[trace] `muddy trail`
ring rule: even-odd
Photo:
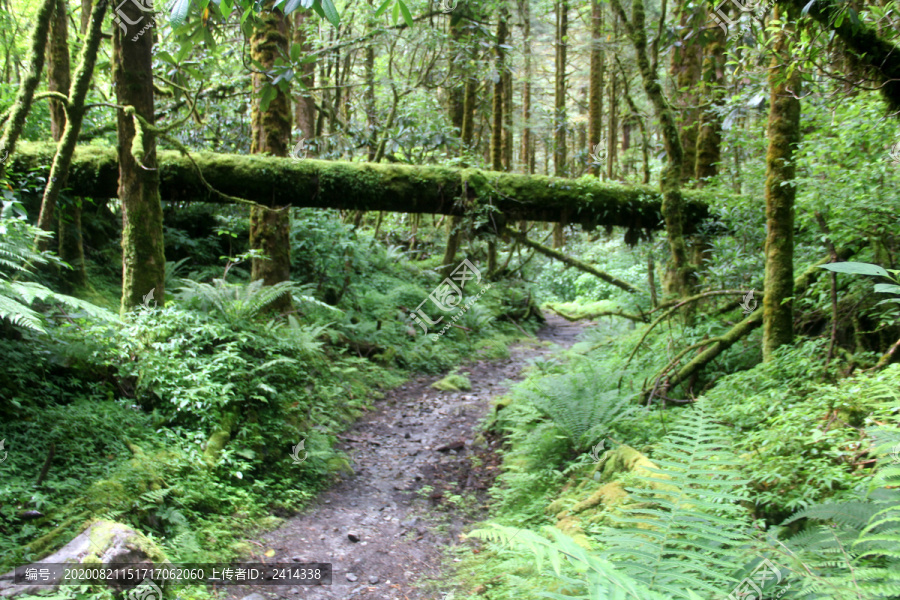
[[[534,339],[513,347],[509,359],[471,362],[458,370],[472,381],[471,392],[441,392],[430,386],[441,377],[418,377],[389,392],[340,437],[338,447],[349,455],[354,472],[317,497],[312,505],[254,543],[260,552],[249,560],[272,563],[329,562],[333,564],[333,583],[329,586],[230,586],[219,590],[229,600],[311,599],[332,600],[418,600],[442,598],[449,588],[434,583],[454,560],[445,551],[457,542],[465,527],[487,515],[488,492],[499,470],[500,456],[496,451],[502,440],[482,435],[475,429],[492,406],[492,400],[518,381],[530,360],[550,354],[556,346],[572,346],[585,324],[572,324],[553,314]],[[262,554],[273,550],[275,555],[264,558]]]

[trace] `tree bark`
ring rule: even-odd
[[[697,187],[705,185],[707,178],[714,177],[717,173],[717,166],[721,159],[721,142],[722,120],[718,109],[724,104],[726,88],[725,62],[726,36],[725,31],[720,27],[712,25],[709,29],[712,40],[705,49],[701,76],[700,95],[710,103],[710,107],[701,112],[700,125],[697,142],[696,167]]]
[[[554,175],[558,177],[565,177],[567,173],[566,163],[567,159],[567,125],[566,102],[567,81],[566,72],[566,52],[568,29],[568,0],[556,0],[556,55],[555,78],[554,121],[554,134],[555,138],[554,153]]]
[[[790,49],[793,26],[787,24],[776,32],[771,63],[768,76],[771,91],[768,130],[769,145],[766,159],[767,173],[765,190],[767,234],[765,248],[766,257],[763,308],[763,360],[770,361],[777,348],[792,341],[793,327],[792,297],[793,293],[793,237],[795,188],[793,182],[796,170],[794,150],[800,141],[800,102],[799,98],[800,72],[794,67]],[[782,19],[785,11],[778,5],[773,18]]]
[[[500,11],[496,32],[496,37],[494,49],[495,57],[494,69],[496,78],[493,84],[491,141],[490,146],[492,168],[497,171],[503,171],[503,150],[502,146],[503,118],[504,74],[506,69],[505,60],[505,51],[503,47],[507,42],[508,31],[507,22],[508,15],[504,6]]]
[[[696,150],[698,134],[699,111],[696,107],[701,99],[696,89],[700,78],[703,49],[697,41],[697,35],[686,36],[687,32],[696,33],[695,17],[691,3],[686,0],[681,0],[678,9],[681,35],[677,43],[673,46],[671,68],[676,87],[674,98],[677,105],[682,106],[677,115],[680,126],[680,136],[683,149],[683,157],[681,175],[682,184],[694,177],[696,168]],[[716,31],[722,31],[720,27],[716,27]]]
[[[124,313],[142,303],[144,296],[153,290],[157,304],[162,305],[165,299],[165,265],[162,210],[160,202],[159,187],[160,178],[156,153],[156,137],[153,131],[136,130],[136,120],[132,115],[120,110],[117,114],[119,177],[118,196],[122,204],[123,224],[122,230],[123,272],[121,308]],[[137,3],[129,2],[117,8],[125,21],[138,24],[113,28],[113,78],[118,104],[133,107],[135,113],[151,125],[155,123],[152,60],[153,32],[138,33],[151,17],[138,9]]]
[[[307,140],[312,140],[316,134],[316,114],[315,101],[310,90],[315,84],[315,61],[310,61],[302,63],[296,78],[298,84],[298,93],[294,105],[294,116],[296,127],[301,131],[300,135]],[[301,45],[303,55],[309,55],[313,49],[307,30],[311,11],[298,10],[294,14],[293,42]],[[367,102],[366,107],[367,120],[371,126],[372,117],[370,107]],[[374,153],[374,148],[370,147],[370,154]]]
[[[592,0],[591,27],[590,78],[589,103],[589,122],[588,141],[590,154],[596,157],[601,155],[600,151],[603,126],[603,97],[605,82],[605,58],[602,44],[603,22],[603,6],[599,0]],[[603,166],[591,159],[590,168],[590,173],[599,177]]]
[[[9,115],[0,138],[0,155],[3,159],[0,163],[0,180],[6,173],[6,159],[15,151],[16,143],[23,130],[26,117],[31,107],[35,91],[39,85],[44,63],[50,23],[58,0],[43,0],[34,17],[35,23],[30,42],[29,63],[28,70],[24,79],[19,86],[13,106],[10,108]]]
[[[681,141],[673,111],[667,100],[648,57],[643,0],[632,0],[632,20],[629,22],[619,0],[612,0],[614,8],[625,25],[633,44],[645,91],[653,106],[662,132],[667,158],[667,162],[660,179],[662,199],[662,210],[667,232],[670,256],[664,284],[667,294],[688,297],[693,290],[695,266],[689,262],[687,248],[684,236],[685,231],[684,198],[681,188],[681,179],[683,156]]]
[[[522,98],[522,118],[523,126],[521,142],[521,158],[524,173],[533,174],[535,166],[534,149],[534,142],[532,137],[531,122],[532,84],[531,85],[532,72],[531,27],[530,0],[520,0],[520,11],[523,24],[523,50],[524,72]]]
[[[264,286],[290,280],[290,207],[281,205],[272,209],[255,205],[250,212],[250,247],[262,252],[266,258],[252,258],[251,278],[254,282],[262,278]],[[262,93],[269,84],[266,74],[254,72],[252,77],[253,89],[252,99],[251,154],[268,154],[278,157],[288,156],[291,131],[290,93],[278,87],[267,106],[262,106]],[[269,0],[266,9],[256,16],[249,42],[251,57],[267,71],[273,67],[277,57],[288,53],[290,36],[288,20],[279,9],[275,9],[273,0]],[[269,306],[271,311],[284,312],[292,307],[290,295],[284,295]]]
[[[57,201],[62,190],[66,186],[69,169],[83,121],[85,111],[84,107],[102,37],[102,21],[105,16],[108,0],[98,0],[92,12],[91,26],[81,52],[74,85],[68,93],[68,119],[64,119],[62,131],[50,171],[49,179],[44,191],[38,225],[43,231],[51,231],[54,220],[54,213]],[[37,243],[40,249],[46,249],[47,239]]]

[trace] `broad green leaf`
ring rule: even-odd
[[[414,25],[411,15],[405,3],[401,0],[397,0],[400,10],[404,20],[409,27],[413,27]]]
[[[385,0],[379,7],[375,12],[375,16],[381,16],[387,9],[390,5],[392,1],[393,0]]]
[[[880,266],[868,263],[852,262],[841,262],[837,263],[832,263],[822,266],[821,268],[840,273],[857,274],[875,276],[888,276],[888,272]]]
[[[396,25],[398,21],[399,17],[399,0],[394,4],[393,10],[392,19],[394,25]]]
[[[288,0],[285,6],[284,10],[284,14],[286,15],[290,14],[295,11],[302,6],[302,0]]]
[[[333,0],[319,0],[326,19],[335,27],[339,27],[340,23],[340,17],[332,1]]]
[[[876,292],[885,293],[889,293],[900,294],[900,285],[879,283],[874,285],[874,289]]]
[[[817,0],[810,0],[810,2],[805,5],[801,11],[801,16],[806,16],[812,6],[816,1]]]
[[[190,0],[175,0],[170,15],[170,24],[173,29],[181,25],[185,20],[188,14],[190,7]]]

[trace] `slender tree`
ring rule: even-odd
[[[566,96],[567,95],[566,58],[568,27],[568,0],[556,0],[556,46],[554,120],[555,143],[554,152],[554,175],[560,177],[566,176],[566,165],[567,155],[566,151],[567,135]]]
[[[531,126],[532,92],[532,65],[530,0],[519,0],[519,7],[523,30],[523,49],[524,75],[522,89],[522,121],[523,125],[520,152],[524,173],[533,174],[535,166],[534,145]]]
[[[681,190],[681,179],[683,155],[680,137],[674,113],[664,93],[657,75],[658,65],[650,60],[646,35],[646,19],[643,0],[632,0],[632,17],[629,21],[620,0],[611,0],[614,9],[625,26],[633,46],[645,91],[654,109],[663,137],[667,161],[660,178],[662,205],[661,210],[666,226],[670,256],[664,284],[667,294],[683,296],[689,296],[694,286],[695,265],[689,262],[687,247],[684,236],[684,201]]]
[[[0,155],[4,160],[0,164],[0,180],[6,174],[6,158],[14,151],[16,143],[23,130],[26,117],[31,107],[35,91],[39,85],[45,59],[45,54],[50,26],[57,0],[43,0],[35,16],[35,23],[30,40],[29,63],[27,74],[19,86],[14,103],[11,108],[0,139]]]
[[[251,153],[284,157],[288,155],[291,131],[291,112],[290,93],[279,86],[275,86],[268,103],[264,106],[264,90],[271,86],[266,73],[274,66],[276,58],[287,54],[290,35],[288,20],[279,9],[274,8],[274,0],[269,0],[265,8],[254,20],[249,42],[251,58],[262,67],[263,72],[253,72],[252,79]],[[289,280],[290,274],[290,207],[268,208],[254,205],[250,211],[250,247],[260,251],[266,258],[254,258],[251,267],[251,279],[255,281],[261,279],[266,286]],[[270,306],[272,310],[283,311],[292,307],[291,297],[285,295]]]
[[[597,157],[601,142],[603,126],[603,96],[605,84],[605,59],[602,42],[603,22],[603,6],[600,0],[591,0],[591,42],[590,65],[589,113],[588,142],[591,154]],[[594,176],[599,176],[602,171],[602,166],[591,160],[590,171]]]
[[[703,187],[706,179],[717,175],[717,165],[721,160],[721,142],[722,120],[720,108],[724,105],[726,88],[725,61],[726,35],[724,30],[717,26],[706,27],[705,33],[711,38],[704,52],[700,92],[710,105],[702,111],[700,117],[700,125],[697,142],[696,165],[696,177],[698,187]]]
[[[766,256],[763,307],[763,359],[769,361],[779,346],[791,343],[793,334],[792,298],[794,289],[793,264],[793,238],[795,189],[793,183],[796,169],[794,151],[800,140],[800,74],[790,49],[794,28],[781,6],[776,6],[774,21],[782,23],[775,33],[772,57],[768,75],[770,88],[770,106],[767,135],[769,144],[766,158],[767,172],[765,190],[767,231],[765,249]]]

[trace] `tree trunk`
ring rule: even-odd
[[[66,185],[69,169],[80,132],[85,111],[84,107],[102,37],[102,22],[106,12],[108,0],[99,0],[92,12],[91,26],[82,49],[74,85],[69,93],[68,119],[64,119],[59,142],[50,171],[49,180],[44,191],[38,225],[43,230],[50,231],[54,220],[54,213],[59,194]],[[46,247],[46,239],[37,245]],[[61,50],[67,54],[67,46]],[[67,71],[64,79],[69,79]]]
[[[609,84],[608,122],[607,143],[606,178],[611,180],[616,178],[617,155],[618,143],[618,89],[617,82],[618,78],[615,70],[611,70]]]
[[[520,0],[520,11],[523,24],[523,49],[524,73],[522,99],[522,119],[523,127],[521,143],[521,158],[524,173],[534,174],[535,163],[532,133],[530,124],[531,116],[532,88],[531,82],[532,72],[531,28],[530,9],[530,0]]]
[[[286,206],[268,208],[253,206],[250,212],[250,245],[252,249],[260,250],[267,258],[252,258],[251,277],[253,281],[262,279],[265,286],[289,280],[290,274],[290,208]],[[290,93],[278,87],[267,106],[261,106],[262,92],[269,83],[264,73],[254,73],[252,78],[253,88],[251,131],[251,154],[267,153],[279,157],[287,157],[291,131]],[[279,56],[289,52],[289,22],[280,10],[273,8],[274,2],[269,0],[267,8],[256,16],[249,42],[251,57],[266,70],[270,70]],[[289,295],[285,295],[271,305],[271,310],[282,312],[291,309],[292,303]]]
[[[316,111],[314,98],[309,90],[315,85],[315,61],[301,63],[300,70],[296,77],[299,89],[294,105],[294,115],[296,127],[300,130],[300,135],[307,140],[312,140],[316,134]],[[294,14],[293,42],[303,47],[302,54],[307,55],[311,53],[312,47],[307,30],[307,21],[311,13],[303,10],[298,10]],[[369,105],[366,104],[367,118],[371,123]],[[370,147],[370,154],[375,150]]]
[[[800,73],[798,68],[791,69],[793,59],[789,50],[793,27],[786,25],[777,30],[768,77],[771,91],[768,130],[767,174],[765,191],[767,232],[765,249],[766,257],[763,309],[763,360],[769,361],[778,347],[792,342],[793,245],[794,203],[796,191],[792,183],[796,171],[794,149],[800,141]],[[784,10],[778,6],[773,17],[780,20],[783,16]]]
[[[70,84],[70,60],[68,48],[68,29],[67,25],[68,13],[66,0],[57,0],[56,5],[50,27],[50,38],[48,44],[47,63],[49,91],[58,92],[68,97]],[[60,141],[66,121],[65,105],[57,100],[50,100],[51,135],[55,141]]]
[[[44,63],[50,23],[58,0],[43,0],[34,17],[35,24],[31,39],[27,73],[25,78],[18,87],[18,91],[13,105],[9,111],[9,115],[0,138],[0,156],[3,160],[0,164],[0,180],[6,174],[6,159],[14,152],[17,141],[24,127],[26,117],[31,107],[35,90],[39,85]]]
[[[632,0],[632,21],[628,21],[620,0],[612,0],[614,8],[625,25],[633,44],[645,91],[653,106],[662,132],[667,158],[667,162],[660,179],[662,199],[662,214],[665,222],[670,252],[670,258],[664,283],[667,294],[678,295],[684,297],[690,296],[694,286],[695,266],[689,262],[687,248],[684,236],[684,200],[681,188],[681,178],[683,159],[682,147],[674,113],[665,96],[658,78],[648,57],[644,5],[642,0]]]
[[[566,96],[567,85],[566,70],[566,53],[568,22],[568,0],[556,0],[556,55],[555,78],[554,125],[555,140],[554,151],[554,175],[558,177],[566,177],[567,147],[567,133]]]
[[[122,231],[123,271],[121,309],[125,312],[142,303],[144,297],[153,290],[157,304],[162,305],[165,299],[165,262],[163,232],[163,218],[159,192],[159,174],[156,152],[156,135],[151,131],[137,131],[134,117],[121,110],[117,112],[117,125],[119,172],[119,185],[118,196],[122,204]],[[148,33],[134,38],[149,16],[140,10],[136,3],[130,1],[117,9],[125,22],[136,23],[123,32],[124,23],[119,27],[113,27],[113,79],[118,104],[133,107],[135,112],[151,125],[155,123],[152,60],[153,33]],[[133,145],[137,151],[138,157],[133,156]]]
[[[688,32],[692,33],[696,32],[694,12],[690,3],[686,0],[682,0],[678,6],[680,29],[684,33],[673,47],[671,69],[676,87],[675,97],[676,104],[685,107],[678,111],[677,115],[680,125],[680,135],[683,152],[681,179],[683,184],[694,177],[696,168],[696,149],[698,133],[699,110],[697,108],[700,98],[697,92],[697,87],[700,76],[703,47],[697,42],[697,35],[686,36]],[[720,27],[714,27],[718,31],[722,31]]]
[[[513,146],[514,142],[513,127],[513,93],[512,72],[507,65],[502,78],[503,86],[503,119],[502,142],[502,153],[504,170],[509,171],[513,171]]]
[[[494,50],[495,56],[492,107],[492,123],[490,149],[492,169],[498,171],[503,170],[503,154],[502,150],[503,116],[504,76],[506,68],[505,61],[505,51],[503,47],[507,42],[507,14],[505,8],[501,8],[497,26]]]
[[[462,152],[465,152],[471,148],[474,137],[474,130],[475,108],[477,100],[476,94],[477,88],[477,82],[470,77],[467,77],[465,85],[464,106],[461,135],[462,141]]]
[[[592,0],[590,70],[589,111],[589,130],[588,134],[589,152],[596,160],[601,154],[601,143],[603,124],[603,96],[605,84],[605,58],[602,43],[603,19],[603,6],[599,0]],[[599,177],[603,167],[592,158],[590,165],[590,173]]]
[[[721,141],[722,119],[717,109],[724,104],[726,87],[725,74],[725,55],[726,33],[720,26],[710,26],[712,40],[705,50],[701,77],[700,96],[711,103],[711,107],[702,111],[697,142],[696,167],[696,177],[698,187],[705,185],[705,180],[717,174],[717,165],[721,160]]]

